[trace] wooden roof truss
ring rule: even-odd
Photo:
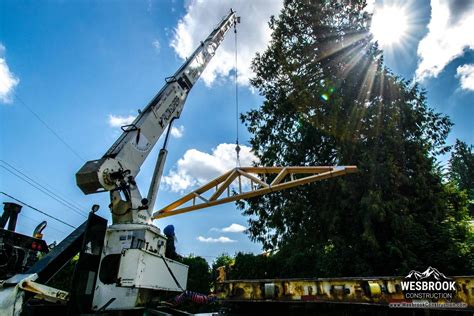
[[[190,193],[189,193],[153,214],[153,219],[157,219],[218,205],[243,199],[246,199],[310,183],[340,176],[350,173],[356,172],[357,166],[317,166],[315,167],[238,167],[231,170],[218,177]]]

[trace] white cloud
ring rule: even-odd
[[[236,161],[235,144],[222,143],[212,150],[211,154],[194,149],[190,149],[186,151],[182,158],[179,159],[176,166],[167,175],[162,177],[165,189],[175,192],[179,192],[196,185],[201,185],[226,172],[231,169],[236,167]],[[241,145],[240,158],[240,162],[242,166],[250,166],[257,160],[256,156],[252,153],[250,147]]]
[[[127,116],[109,115],[109,119],[108,122],[111,127],[119,127],[130,124],[134,121],[135,117],[136,116],[131,115]]]
[[[185,126],[181,125],[177,127],[172,126],[171,131],[170,130],[171,136],[173,136],[175,138],[181,138],[183,136],[184,132],[184,127]]]
[[[241,16],[241,22],[238,26],[238,82],[242,85],[247,85],[252,73],[250,66],[256,52],[263,52],[271,36],[271,31],[268,26],[269,16],[278,14],[283,5],[283,0],[261,0],[257,1],[239,0],[224,1],[220,0],[189,0],[186,6],[187,13],[178,23],[174,31],[174,36],[170,45],[182,59],[190,56],[199,43],[204,40],[221,19],[233,8],[238,16]],[[234,67],[235,54],[233,30],[229,30],[225,40],[218,49],[216,54],[201,76],[208,87],[218,78],[229,76]]]
[[[157,53],[159,53],[161,48],[161,45],[158,39],[155,39],[152,43],[152,44],[155,49]]]
[[[239,233],[243,232],[247,229],[246,227],[239,224],[233,223],[232,224],[226,227],[222,228],[212,228],[209,230],[218,232],[235,233]]]
[[[456,77],[458,77],[460,81],[461,87],[461,89],[474,91],[474,64],[464,64],[466,65],[459,66],[457,69]]]
[[[474,36],[471,35],[474,28],[474,15],[472,10],[474,5],[472,1],[431,0],[431,19],[428,25],[428,34],[420,41],[417,52],[419,59],[418,67],[416,71],[416,78],[421,81],[430,77],[436,77],[450,62],[464,54],[465,50],[474,49]]]
[[[222,229],[222,232],[239,233],[244,232],[246,229],[246,227],[239,224],[233,223],[231,225]]]
[[[227,237],[222,236],[217,238],[198,236],[197,239],[198,241],[206,243],[232,243],[237,241],[235,240],[233,240]]]
[[[0,103],[11,103],[12,101],[11,95],[15,87],[19,84],[20,80],[11,72],[6,62],[6,58],[4,57],[6,49],[4,45],[0,42]]]

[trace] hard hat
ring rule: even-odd
[[[174,236],[175,234],[174,227],[173,225],[169,225],[165,227],[163,231],[166,236]]]

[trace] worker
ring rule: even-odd
[[[166,237],[167,237],[166,248],[165,256],[170,259],[177,260],[180,256],[176,253],[175,240],[176,242],[175,229],[173,225],[169,225],[165,227],[163,231]]]

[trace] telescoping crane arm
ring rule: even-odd
[[[188,94],[214,55],[217,49],[222,42],[227,31],[239,21],[232,9],[229,13],[176,72],[173,76],[166,78],[166,84],[142,111],[130,125],[122,126],[123,133],[101,159],[86,162],[76,175],[76,181],[81,190],[86,194],[109,191],[111,195],[111,208],[114,223],[151,223],[151,207],[147,199],[143,199],[136,185],[135,179],[143,163],[162,134],[181,113]],[[156,187],[162,172],[163,158],[158,164],[152,184],[151,191]]]

